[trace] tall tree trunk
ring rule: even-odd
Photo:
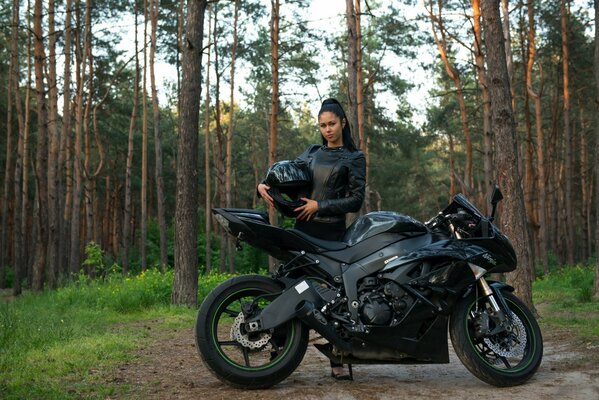
[[[7,228],[10,217],[8,211],[8,203],[10,198],[16,196],[20,187],[13,180],[16,173],[14,169],[19,169],[18,165],[22,161],[18,151],[22,149],[22,135],[19,131],[17,143],[17,158],[13,169],[12,155],[15,151],[13,144],[13,91],[14,89],[15,95],[18,90],[18,79],[13,78],[18,72],[18,45],[19,5],[19,1],[13,1],[12,10],[11,44],[8,76],[6,134],[6,150],[4,184],[2,198],[2,208],[0,217],[1,221],[0,244],[0,288],[4,288],[6,284],[7,253],[10,253],[7,243],[12,243],[8,239],[8,235]],[[13,222],[16,214],[18,205],[13,201]],[[19,233],[15,226],[13,241],[17,239],[16,234]],[[17,255],[13,253],[13,264],[16,263]],[[11,189],[15,190],[13,196],[9,195]]]
[[[29,204],[29,136],[31,97],[32,64],[31,61],[32,37],[28,34],[26,55],[27,65],[27,79],[25,91],[25,110],[21,114],[18,86],[18,82],[13,83],[15,90],[15,104],[17,108],[17,114],[19,121],[19,129],[23,136],[22,151],[22,160],[21,164],[22,172],[21,176],[15,178],[15,181],[21,179],[21,188],[15,187],[15,189],[22,191],[17,195],[21,197],[21,208],[17,211],[19,214],[21,236],[15,241],[15,253],[19,258],[20,262],[15,263],[14,276],[13,294],[17,295],[21,293],[21,280],[26,276],[30,279],[32,275],[28,273],[29,259],[29,255],[33,252],[26,252],[29,243],[33,241],[29,234],[30,232],[28,221],[31,214]],[[27,3],[27,26],[29,31],[31,31],[30,6],[30,2]],[[18,75],[13,77],[18,80]]]
[[[361,30],[361,0],[355,0],[355,19],[356,41],[355,45],[356,51],[356,100],[357,128],[359,148],[365,153],[366,141],[364,129],[364,98],[363,75],[362,58],[361,37],[362,39]]]
[[[587,125],[584,116],[584,109],[579,98],[580,128],[580,181],[581,199],[582,235],[581,259],[586,261],[592,254],[592,247],[590,244],[592,240],[592,236],[590,226],[590,216],[592,209],[592,181],[589,177],[589,173],[591,169],[589,165],[589,156],[587,138]]]
[[[59,249],[60,275],[68,275],[68,258],[67,254],[69,250],[71,205],[72,197],[72,168],[71,145],[71,62],[72,40],[72,28],[71,24],[72,16],[72,0],[67,0],[65,7],[64,60],[63,87],[63,96],[62,127],[60,141],[60,146],[59,167],[64,167],[65,175],[59,173],[58,189],[59,195],[59,208],[62,212],[60,227],[60,234]]]
[[[583,232],[584,242],[582,259],[585,260],[593,255],[593,232],[591,219],[593,214],[593,176],[590,156],[592,152],[589,148],[589,140],[587,132],[590,132],[588,120],[585,116],[584,107],[585,98],[578,97],[578,107],[580,114],[580,180],[582,208]]]
[[[9,218],[7,205],[9,197],[10,184],[12,177],[14,202],[13,217],[13,259],[14,270],[21,272],[22,255],[22,236],[20,218],[21,199],[19,195],[21,188],[21,172],[23,149],[23,123],[19,124],[15,166],[14,171],[11,170],[13,148],[12,141],[13,93],[16,110],[20,105],[18,78],[18,38],[19,16],[19,0],[13,0],[12,12],[11,42],[8,81],[7,106],[7,132],[5,178],[2,205],[2,224],[0,256],[0,288],[5,288],[7,271],[5,256],[8,251],[7,228]],[[20,283],[15,281],[13,288]],[[17,114],[21,115],[18,109]],[[20,275],[15,274],[18,278]]]
[[[211,198],[212,194],[211,189],[210,147],[210,52],[211,46],[207,50],[206,73],[206,79],[205,90],[206,94],[205,103],[205,128],[204,143],[205,147],[204,156],[205,180],[205,264],[206,272],[212,271],[212,250],[211,246],[212,226]],[[209,3],[208,8],[209,19],[208,24],[208,35],[210,35],[212,22],[211,5]]]
[[[354,140],[359,129],[357,99],[357,89],[358,85],[357,81],[358,57],[358,50],[357,43],[359,34],[357,30],[356,21],[356,12],[354,6],[354,0],[346,0],[347,43],[348,51],[347,69],[348,81],[348,104],[347,108],[348,112],[348,120]]]
[[[225,168],[226,172],[225,179],[226,207],[230,208],[233,206],[232,201],[232,151],[234,128],[235,102],[234,101],[234,91],[236,56],[238,41],[238,30],[239,0],[235,0],[233,43],[231,53],[230,88],[230,102],[229,121],[226,142],[226,163]],[[229,272],[233,273],[235,268],[235,256],[234,241],[231,235],[227,235],[228,260]]]
[[[594,0],[595,20],[595,37],[594,68],[596,92],[596,108],[597,116],[599,116],[599,17],[599,0]],[[599,210],[597,206],[595,208],[595,255],[596,253],[595,262],[594,298],[599,300]],[[599,200],[599,124],[596,124],[595,131],[595,193],[596,205]]]
[[[279,0],[271,0],[271,6],[272,10],[270,24],[271,52],[271,58],[272,84],[271,105],[269,125],[269,166],[277,161],[277,132],[279,105],[279,14]],[[278,225],[278,216],[274,207],[269,207],[269,219],[271,224]],[[274,272],[275,266],[275,260],[269,255],[269,269]]]
[[[512,241],[520,264],[518,269],[508,275],[508,281],[514,286],[519,297],[533,310],[532,293],[533,268],[530,257],[530,241],[526,224],[524,201],[518,167],[517,146],[515,123],[512,107],[511,97],[499,7],[498,0],[482,0],[481,6],[487,54],[489,92],[491,100],[492,122],[496,140],[496,164],[499,183],[504,190],[505,197],[501,219],[502,229]]]
[[[140,205],[141,209],[140,234],[140,240],[139,244],[140,248],[141,268],[143,272],[147,269],[147,249],[146,245],[147,237],[147,225],[148,221],[147,204],[148,166],[148,135],[147,94],[147,58],[147,37],[148,13],[148,7],[147,0],[144,0],[143,4],[144,12],[143,51],[143,57],[142,98],[142,152],[141,175],[141,188]]]
[[[222,125],[222,103],[220,97],[220,88],[221,76],[219,60],[220,60],[218,49],[219,38],[218,33],[218,7],[215,3],[214,10],[214,25],[213,34],[214,56],[214,68],[216,81],[215,84],[215,108],[214,106],[216,133],[216,140],[214,144],[213,159],[216,173],[215,180],[215,188],[218,195],[218,201],[219,207],[226,207],[226,152],[227,148],[226,143],[226,134]],[[226,268],[226,264],[228,247],[228,234],[219,224],[218,229],[220,238],[219,271],[224,272]]]
[[[491,102],[489,94],[485,69],[484,58],[482,50],[482,36],[480,20],[480,0],[472,0],[473,14],[474,48],[475,61],[478,81],[481,92],[483,104],[483,154],[484,176],[484,184],[483,189],[485,195],[489,196],[493,188],[493,139],[491,125]]]
[[[569,5],[566,4],[566,0],[561,0],[560,5],[561,20],[562,40],[562,57],[563,79],[563,119],[565,150],[565,186],[566,248],[567,260],[570,265],[575,264],[575,221],[572,198],[573,194],[572,190],[573,168],[572,145],[572,136],[570,118],[570,99],[569,76],[569,25],[568,21],[569,11]]]
[[[48,233],[47,262],[47,280],[49,288],[55,288],[57,284],[59,263],[60,218],[59,203],[58,180],[59,170],[58,165],[58,161],[60,142],[60,136],[58,130],[58,96],[56,62],[56,40],[57,36],[55,28],[55,0],[48,1],[48,43],[49,47],[48,68],[48,88],[49,92],[48,105],[48,150],[47,181]]]
[[[366,157],[366,194],[363,206],[363,212],[371,212],[369,176],[369,154],[368,147],[369,141],[366,136],[365,125],[365,111],[364,88],[363,67],[362,63],[363,55],[362,49],[361,12],[361,0],[355,0],[356,30],[357,35],[356,40],[356,50],[357,54],[356,67],[356,96],[357,118],[357,127],[359,142],[359,147]]]
[[[172,295],[172,303],[177,304],[185,304],[191,307],[197,307],[197,292],[198,282],[197,264],[198,260],[197,253],[198,171],[198,146],[199,108],[201,89],[201,58],[203,49],[202,44],[204,17],[207,0],[188,0],[185,45],[182,50],[182,69],[184,86],[181,93],[181,133],[178,140],[176,209],[175,272]]]
[[[434,16],[432,0],[430,0],[428,12],[431,20],[431,24],[434,38],[438,48],[439,53],[441,57],[448,75],[453,82],[456,89],[456,97],[460,110],[460,116],[464,135],[466,151],[466,163],[462,190],[469,194],[474,187],[472,170],[473,160],[473,150],[470,130],[463,89],[459,72],[451,63],[449,59],[447,50],[448,48],[442,14],[442,2],[438,1],[439,14]]]
[[[151,33],[150,70],[154,131],[155,169],[155,174],[157,197],[156,196],[160,241],[160,258],[161,270],[164,271],[168,263],[167,252],[167,227],[165,211],[165,201],[163,175],[162,148],[162,141],[160,125],[160,112],[157,93],[154,66],[154,60],[156,49],[156,36],[159,8],[158,0],[150,0]]]
[[[138,36],[137,32],[138,20],[138,15],[137,2],[135,2],[135,35],[135,76],[133,84],[133,103],[130,120],[128,135],[128,145],[125,176],[125,199],[123,220],[122,247],[122,260],[123,274],[128,274],[129,270],[129,248],[131,241],[130,236],[130,230],[132,219],[132,207],[131,178],[133,162],[134,142],[134,135],[137,117],[139,97],[139,92],[140,70],[138,52]]]
[[[84,95],[85,61],[87,57],[89,42],[86,38],[91,35],[91,27],[86,25],[83,32],[83,52],[82,49],[82,32],[80,0],[76,0],[76,18],[77,24],[75,49],[76,61],[76,80],[77,92],[75,102],[76,106],[75,115],[75,134],[73,152],[73,179],[71,223],[71,237],[69,263],[69,269],[71,273],[75,274],[80,271],[81,264],[80,260],[81,204],[82,178],[81,147],[82,132],[84,121]],[[87,16],[91,11],[91,5],[87,2],[85,12]]]
[[[34,44],[36,93],[38,133],[36,155],[36,176],[37,200],[38,204],[36,218],[38,231],[35,252],[35,262],[33,272],[32,289],[38,291],[43,289],[48,241],[48,215],[47,192],[48,134],[47,117],[47,107],[45,95],[44,74],[44,66],[45,56],[43,40],[43,18],[42,14],[43,10],[42,0],[36,0],[34,7]]]
[[[539,251],[537,257],[540,261],[543,267],[545,274],[549,272],[547,249],[548,240],[547,237],[548,228],[547,209],[547,197],[545,163],[545,141],[542,120],[542,109],[541,98],[543,87],[543,76],[541,64],[539,63],[540,82],[538,91],[535,91],[533,87],[532,76],[536,53],[535,38],[535,31],[534,10],[533,0],[528,0],[528,59],[526,73],[526,85],[528,94],[533,101],[535,109],[536,147],[538,181],[537,184],[537,200],[538,204],[537,208],[539,229],[538,233],[539,247]]]
[[[513,80],[513,58],[511,46],[511,39],[509,17],[509,0],[501,0],[501,9],[503,16],[502,22],[502,26],[504,38],[506,57],[508,73],[510,85],[510,89],[512,100],[512,109],[515,110],[516,109],[515,102],[516,97],[515,94],[515,86]]]

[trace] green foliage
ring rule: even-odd
[[[87,266],[92,269],[95,269],[96,271],[103,272],[104,268],[104,261],[103,252],[100,246],[96,243],[92,241],[87,243],[85,247],[85,251],[86,257],[84,261],[83,260],[83,265]]]

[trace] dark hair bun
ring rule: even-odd
[[[329,99],[325,99],[322,103],[323,106],[329,104],[333,104],[340,105],[339,101],[334,98],[327,98]]]

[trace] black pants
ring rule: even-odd
[[[344,220],[337,223],[324,223],[305,221],[296,220],[295,228],[309,235],[322,240],[339,241],[343,238],[346,229]],[[330,361],[330,367],[341,367],[344,365]]]

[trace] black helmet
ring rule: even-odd
[[[305,204],[306,203],[299,198],[309,196],[311,188],[311,176],[307,163],[300,161],[285,160],[274,163],[268,170],[266,177],[265,182],[270,188],[268,192],[274,200],[275,207],[286,216],[295,218],[298,214],[293,210]]]

